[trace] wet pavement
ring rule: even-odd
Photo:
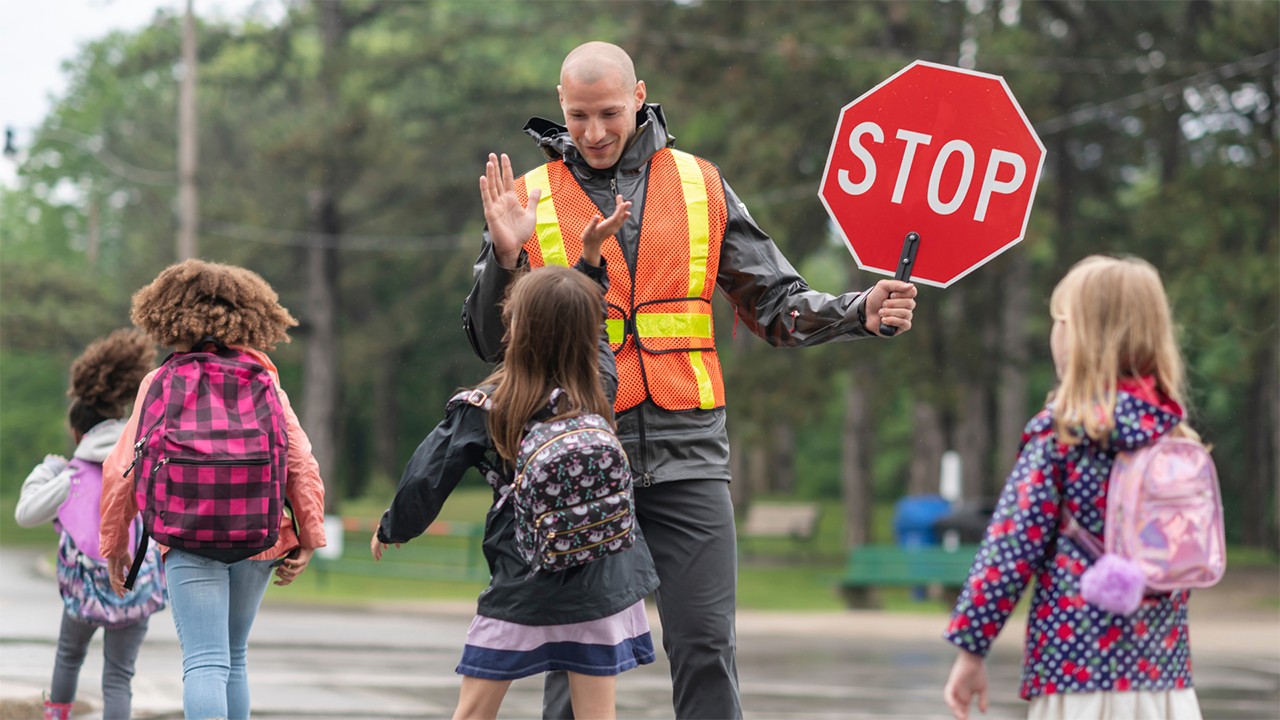
[[[290,605],[285,593],[270,593],[254,625],[249,656],[254,717],[280,720],[450,717],[456,700],[459,679],[453,672],[474,607],[469,603],[379,604],[365,608]],[[955,652],[937,637],[946,619],[938,615],[851,611],[813,614],[742,612],[738,622],[739,674],[747,720],[847,718],[949,718],[940,693]],[[1245,600],[1223,586],[1200,593],[1192,603],[1192,640],[1195,681],[1205,717],[1246,720],[1280,719],[1280,606]],[[39,571],[39,556],[32,551],[0,550],[0,718],[18,718],[14,708],[33,705],[49,681],[61,608],[54,581]],[[137,718],[181,718],[181,656],[170,614],[154,615],[134,681],[134,713]],[[992,704],[984,718],[1025,718],[1026,704],[1015,697],[1024,624],[1014,619],[1004,630],[988,664]],[[671,718],[669,668],[661,657],[657,663],[622,674],[617,688],[620,718]],[[501,711],[502,718],[537,718],[541,712],[541,679],[533,678],[514,682]],[[81,675],[80,698],[88,707],[76,720],[99,720],[101,645],[97,638]],[[661,640],[656,615],[650,613],[656,641]]]

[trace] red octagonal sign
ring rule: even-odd
[[[861,268],[894,275],[907,232],[920,234],[918,255],[911,273],[911,281],[946,287],[1023,239],[1044,159],[1045,148],[1001,77],[917,60],[843,108],[818,193]]]

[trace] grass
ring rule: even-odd
[[[843,519],[838,501],[825,501],[815,539],[810,544],[786,539],[757,539],[741,541],[738,598],[742,609],[788,611],[835,611],[845,608],[837,588],[847,556],[843,549]],[[444,558],[466,552],[458,538],[424,536],[391,553],[384,560],[388,573],[350,574],[323,571],[319,563],[288,588],[269,587],[268,602],[357,603],[379,600],[404,601],[428,600],[473,601],[485,586],[483,581],[397,576],[391,573],[413,574],[413,562],[458,562]],[[7,546],[45,547],[52,551],[56,542],[51,527],[20,528],[12,520],[16,497],[0,497],[0,544]],[[455,523],[482,523],[491,499],[490,490],[478,484],[457,489],[445,505],[439,519]],[[891,611],[942,613],[950,608],[939,601],[914,599],[909,588],[886,588],[879,593],[885,608]],[[347,517],[357,517],[372,525],[381,515],[390,497],[371,497],[344,501],[340,513]],[[1276,566],[1280,559],[1272,550],[1230,547],[1230,566]],[[876,508],[872,536],[883,542],[892,537],[892,503]],[[367,558],[368,533],[344,533],[344,557]]]

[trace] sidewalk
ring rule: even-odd
[[[267,600],[254,627],[250,656],[254,717],[280,720],[449,717],[456,699],[458,679],[453,671],[474,607],[471,602],[371,602],[365,607],[294,605],[276,598]],[[741,612],[738,617],[739,670],[747,720],[812,720],[818,718],[947,718],[940,693],[955,652],[938,637],[947,619],[941,615],[853,611],[810,613]],[[1206,717],[1250,719],[1280,718],[1280,575],[1272,571],[1231,573],[1221,586],[1198,593],[1192,604],[1192,632],[1197,688]],[[47,687],[60,609],[53,581],[35,572],[35,553],[0,551],[0,648],[0,720],[34,717],[41,690]],[[153,619],[133,685],[136,718],[181,718],[181,656],[171,618],[166,611]],[[1000,636],[989,667],[992,705],[985,719],[1025,718],[1025,703],[1015,698],[1024,621],[1015,617]],[[669,668],[661,656],[656,663],[624,674],[617,687],[620,718],[671,718]],[[540,716],[541,682],[534,677],[514,684],[503,707],[502,718],[531,718]],[[80,696],[89,709],[76,720],[99,720],[101,648],[96,640],[81,676]],[[658,619],[650,609],[656,644],[661,640]]]

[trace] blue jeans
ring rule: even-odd
[[[172,548],[166,556],[165,567],[169,585],[170,605],[183,655],[183,708],[187,720],[246,719],[251,714],[246,665],[248,636],[271,575],[271,562],[246,560],[228,564]]]

